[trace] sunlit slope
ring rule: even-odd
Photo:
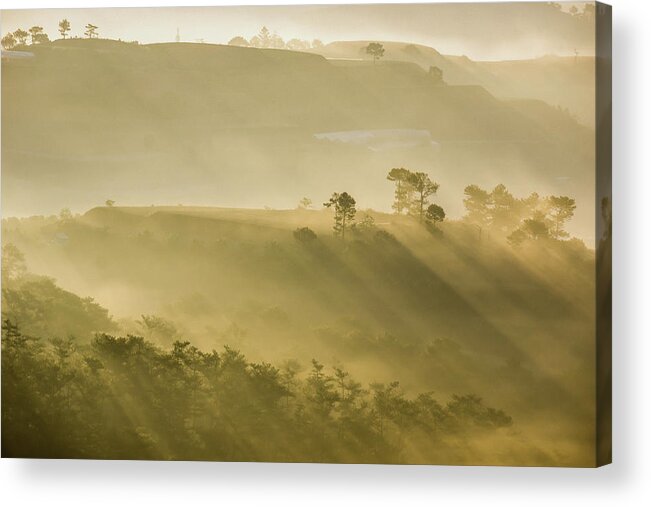
[[[553,106],[566,109],[582,123],[594,128],[595,124],[595,58],[588,56],[566,57],[545,56],[541,58],[529,60],[486,62],[475,62],[475,66],[482,68],[499,77],[505,85],[503,91],[494,90],[501,96],[515,98],[534,98],[542,100]]]
[[[372,212],[378,228],[350,234],[346,243],[331,236],[332,215],[327,211],[296,210],[276,211],[176,206],[133,208],[96,208],[73,220],[39,219],[3,221],[3,238],[24,251],[30,271],[55,277],[62,288],[93,297],[112,314],[123,333],[142,334],[167,346],[172,339],[188,339],[206,349],[235,346],[256,360],[283,361],[291,357],[306,365],[313,356],[329,364],[341,364],[365,381],[387,381],[398,378],[408,391],[433,390],[442,395],[471,391],[508,411],[517,421],[527,462],[581,464],[590,463],[594,352],[594,254],[578,244],[537,243],[515,251],[498,235],[456,221],[442,224],[442,235],[433,235],[411,218]],[[136,324],[142,314],[159,316],[171,323],[174,334],[158,335]],[[318,236],[312,243],[297,242],[292,231],[308,225]]]
[[[181,207],[95,208],[76,220],[45,220],[32,230],[28,222],[4,222],[7,238],[26,251],[33,271],[59,278],[78,292],[97,294],[102,304],[127,317],[132,305],[100,297],[104,288],[114,283],[131,287],[137,300],[140,289],[158,291],[160,286],[175,287],[175,293],[158,296],[168,304],[198,291],[216,298],[221,305],[261,297],[289,309],[298,304],[313,304],[314,313],[329,319],[338,314],[368,312],[366,317],[379,329],[395,332],[417,341],[437,335],[458,339],[500,354],[516,352],[495,323],[516,314],[525,321],[544,321],[555,315],[555,320],[585,315],[593,289],[590,280],[594,254],[576,247],[544,254],[535,250],[515,251],[500,237],[459,222],[444,223],[442,236],[434,236],[409,217],[359,211],[360,217],[371,214],[379,225],[373,230],[351,233],[345,244],[331,236],[332,215],[327,211],[297,210],[278,211]],[[320,236],[311,244],[302,244],[293,238],[294,229],[307,225]],[[416,321],[398,316],[413,313]],[[287,291],[277,289],[289,283]],[[252,278],[256,288],[247,285]],[[292,300],[282,304],[283,296]]]
[[[583,124],[594,127],[594,112],[595,80],[594,58],[586,56],[566,57],[547,56],[533,59],[505,61],[475,61],[465,56],[443,55],[431,47],[405,42],[394,42],[382,41],[385,51],[384,58],[388,60],[414,63],[426,71],[433,65],[443,71],[444,80],[450,85],[474,85],[481,86],[497,97],[505,99],[524,99],[543,100],[551,106],[565,108]],[[370,63],[371,58],[364,50],[369,41],[336,41],[313,51],[328,58],[346,61],[366,61]]]
[[[469,68],[456,58],[443,55],[433,48],[423,45],[404,42],[381,41],[385,51],[383,59],[388,60],[414,63],[426,71],[432,66],[436,66],[443,71],[443,78],[447,83],[455,85],[480,85],[485,87],[502,85],[501,80],[489,71],[481,68]],[[335,41],[320,48],[310,50],[322,55],[329,59],[354,62],[365,61],[371,63],[372,57],[366,53],[365,48],[371,41]]]
[[[525,114],[477,86],[437,86],[427,72],[414,63],[382,61],[377,64],[343,65],[313,54],[198,44],[162,44],[142,46],[105,40],[68,40],[31,48],[34,58],[3,61],[2,98],[3,206],[6,214],[51,213],[66,205],[81,211],[111,198],[123,204],[173,202],[258,207],[291,207],[303,194],[318,199],[328,196],[324,188],[344,186],[375,209],[388,209],[392,191],[383,178],[393,165],[429,170],[442,185],[440,198],[451,216],[460,215],[459,197],[464,186],[472,182],[488,186],[503,182],[518,193],[537,191],[575,195],[579,200],[593,196],[584,180],[592,176],[590,133],[570,121],[560,131],[556,118],[547,114]],[[315,140],[314,133],[374,129],[420,129],[429,131],[435,145],[372,150],[368,146]],[[576,226],[585,237],[593,229],[587,201],[577,212]]]
[[[476,109],[490,110],[498,130],[482,131],[482,139],[529,138],[539,133],[535,124],[517,117],[482,90],[460,90],[434,86],[426,71],[414,64],[386,61],[365,70],[362,79],[357,79],[338,62],[330,62],[318,55],[280,50],[269,50],[202,44],[158,44],[142,46],[103,40],[62,40],[48,45],[28,47],[34,58],[3,61],[5,73],[3,87],[8,103],[7,119],[29,121],[31,111],[40,110],[44,127],[57,119],[71,128],[79,127],[74,120],[90,125],[130,127],[125,122],[160,120],[165,127],[200,131],[204,128],[232,128],[299,127],[315,131],[362,128],[409,128],[437,126],[451,119],[452,114],[466,116],[467,121]],[[447,129],[445,136],[453,139],[466,138],[479,126],[474,122],[460,122]],[[395,103],[396,98],[404,100],[417,90],[422,91],[408,104]],[[441,118],[427,118],[435,110]],[[507,126],[498,125],[500,119],[508,119]],[[422,117],[416,116],[417,107],[424,110]],[[447,109],[438,110],[452,100]]]

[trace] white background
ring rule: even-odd
[[[640,0],[613,0],[614,93],[614,293],[614,464],[600,469],[521,469],[511,468],[255,464],[6,460],[0,460],[0,501],[5,505],[121,505],[228,505],[235,504],[282,505],[393,505],[552,506],[651,505],[651,385],[649,316],[651,308],[648,296],[651,251],[649,206],[651,202],[651,153],[650,102],[651,2]],[[130,6],[128,2],[85,0],[48,2],[0,0],[0,8]],[[242,2],[168,1],[138,0],[136,5],[209,5]],[[256,4],[273,4],[273,1],[251,0]],[[288,0],[279,3],[301,3]]]

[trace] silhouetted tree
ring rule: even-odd
[[[428,206],[426,213],[426,219],[436,224],[437,223],[442,222],[445,218],[445,213],[442,207],[436,204],[432,204]]]
[[[229,40],[228,45],[234,46],[249,47],[251,44],[244,37],[240,36],[236,36]]]
[[[490,221],[492,226],[504,231],[511,230],[518,224],[520,219],[516,209],[516,200],[503,184],[498,184],[492,191],[490,195]]]
[[[370,42],[365,49],[366,53],[372,56],[374,65],[376,61],[384,56],[385,50],[382,44],[375,42]]]
[[[437,192],[439,185],[438,183],[432,181],[427,173],[419,172],[414,173],[410,173],[408,177],[408,183],[413,190],[415,195],[411,203],[411,213],[417,216],[421,222],[423,221],[425,212],[429,202],[429,197]]]
[[[519,247],[528,237],[527,233],[521,228],[518,228],[511,233],[507,236],[507,240],[510,245],[515,247]]]
[[[98,27],[90,23],[85,26],[86,31],[85,29],[84,35],[90,39],[99,37],[98,36]]]
[[[547,200],[549,208],[549,212],[550,218],[553,223],[553,227],[551,231],[553,237],[557,239],[569,236],[567,232],[563,230],[565,222],[573,217],[576,206],[575,200],[566,196],[550,196]]]
[[[502,411],[485,406],[481,398],[472,394],[462,396],[453,395],[451,400],[446,407],[449,414],[464,425],[473,425],[492,428],[509,427],[512,423],[512,418]]]
[[[465,196],[464,203],[467,212],[464,218],[466,221],[479,227],[481,232],[483,227],[490,226],[504,232],[512,232],[519,227],[523,219],[530,219],[536,213],[545,211],[547,204],[541,200],[537,193],[533,193],[528,197],[521,199],[515,198],[503,184],[498,184],[490,193],[474,184],[465,188],[464,192]],[[510,239],[518,241],[519,233]]]
[[[2,246],[2,278],[3,286],[5,286],[7,281],[23,276],[26,272],[26,267],[25,258],[22,252],[14,245],[10,243],[8,243]],[[3,315],[6,310],[3,305]]]
[[[13,34],[17,42],[17,45],[25,45],[27,41],[29,34],[27,31],[21,29],[17,29]]]
[[[346,395],[346,383],[349,373],[345,371],[340,368],[336,367],[334,368],[335,374],[336,383],[338,387],[340,396],[340,400],[345,399]]]
[[[394,201],[392,207],[397,215],[409,210],[413,190],[409,182],[410,171],[404,168],[392,168],[387,176],[387,180],[394,182],[396,186],[394,194]]]
[[[537,213],[531,218],[524,220],[521,228],[530,238],[536,239],[545,238],[549,236],[549,228],[546,222],[544,215],[540,213]]]
[[[7,33],[0,41],[0,43],[5,50],[9,50],[13,49],[16,45],[17,41],[13,33]]]
[[[298,208],[301,209],[308,209],[312,207],[313,202],[310,198],[306,197],[303,197],[299,202]]]
[[[313,359],[312,362],[313,367],[307,380],[308,391],[307,396],[308,400],[312,402],[316,411],[321,419],[326,419],[330,414],[333,409],[336,402],[340,399],[335,389],[333,377],[329,376],[324,373],[324,365]]]
[[[388,423],[396,414],[396,401],[402,398],[399,386],[399,382],[391,382],[388,386],[382,383],[375,383],[371,385],[373,396],[373,405],[377,420],[378,430],[380,437],[385,437],[386,429]]]
[[[49,36],[45,33],[40,33],[36,35],[34,39],[36,44],[41,44],[46,43],[50,41]]]
[[[67,39],[67,33],[70,31],[71,27],[70,22],[66,19],[64,19],[60,21],[58,25],[59,29],[58,29],[63,39]]]
[[[464,190],[465,197],[463,202],[467,212],[464,218],[469,222],[474,224],[482,228],[490,224],[491,219],[490,214],[490,207],[492,204],[491,196],[488,192],[476,185],[469,185]]]
[[[532,215],[538,211],[541,211],[545,204],[537,193],[535,191],[527,197],[520,200],[520,216],[521,218],[534,216]]]
[[[296,396],[296,391],[300,381],[298,380],[297,376],[300,372],[302,368],[299,362],[293,359],[289,359],[284,361],[281,365],[280,372],[280,380],[281,384],[285,390],[285,404],[288,408],[290,398]]]
[[[434,66],[430,66],[429,69],[429,75],[435,84],[442,84],[443,82],[443,71],[438,67]]]
[[[310,48],[310,44],[309,41],[293,38],[286,43],[286,47],[291,50],[298,51],[306,50]]]
[[[508,242],[514,246],[518,246],[528,239],[552,238],[559,239],[570,236],[563,228],[566,221],[573,217],[576,207],[575,200],[565,196],[550,196],[543,200],[535,193],[526,198],[519,201],[522,216],[529,216],[522,220],[520,227],[514,230],[507,238]]]
[[[62,221],[67,221],[72,219],[73,217],[71,210],[68,208],[62,208],[59,213],[59,219]]]
[[[44,34],[45,35],[43,31],[43,27],[37,26],[33,26],[28,30],[31,38],[31,43],[33,44],[37,44],[41,42],[42,42],[42,38]]]
[[[251,46],[259,48],[267,48],[271,47],[272,43],[272,36],[269,30],[266,26],[263,26],[257,35],[251,38],[250,42]]]
[[[372,216],[366,213],[361,220],[357,220],[354,224],[351,225],[350,230],[358,236],[363,235],[367,235],[370,233],[377,233],[378,229],[376,225],[375,220]]]
[[[171,344],[174,340],[178,338],[178,331],[172,322],[156,315],[146,315],[142,314],[140,320],[136,321],[136,322],[147,335],[147,338],[156,340],[160,343],[167,345]]]
[[[311,44],[311,47],[314,49],[320,49],[324,47],[324,45],[322,41],[318,39],[314,39]]]
[[[341,236],[342,240],[345,240],[346,229],[354,220],[356,209],[355,207],[356,203],[355,199],[346,192],[340,193],[333,193],[329,201],[323,204],[326,208],[334,208],[335,214],[334,219],[335,223],[333,227],[335,234]]]
[[[270,43],[269,47],[277,49],[284,49],[286,46],[284,41],[275,31],[270,38]]]
[[[365,214],[363,218],[354,225],[357,230],[364,231],[371,231],[376,229],[375,219],[371,215]]]
[[[301,228],[297,228],[293,233],[294,238],[301,243],[309,244],[310,243],[317,239],[317,235],[313,230],[308,227],[303,227]]]

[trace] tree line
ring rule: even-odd
[[[236,36],[230,39],[228,44],[234,46],[262,48],[287,49],[297,51],[322,48],[324,44],[318,38],[311,41],[295,38],[286,41],[274,31],[273,33],[264,25],[257,34],[248,39],[242,36]]]
[[[21,28],[6,34],[0,41],[3,48],[7,50],[11,50],[18,46],[26,46],[29,38],[30,45],[34,45],[46,43],[50,41],[48,34],[44,32],[44,28],[36,25],[26,31]],[[58,30],[62,38],[67,39],[71,30],[71,23],[66,19],[62,19],[58,24]],[[89,23],[84,26],[85,30],[83,33],[86,38],[99,38],[98,26]]]
[[[177,341],[165,351],[141,337],[98,334],[87,347],[70,339],[45,340],[25,335],[8,319],[2,323],[2,429],[3,455],[15,457],[141,459],[186,459],[283,461],[370,462],[407,462],[414,459],[406,449],[420,448],[419,459],[431,462],[450,459],[451,442],[468,442],[472,437],[510,426],[513,420],[502,411],[488,406],[476,395],[454,395],[444,404],[428,393],[407,397],[397,382],[362,385],[341,368],[329,369],[315,359],[306,373],[295,360],[277,367],[267,362],[250,362],[238,351],[227,347],[221,352],[205,352],[184,341]]]
[[[548,239],[561,240],[571,236],[565,229],[566,224],[574,215],[576,207],[575,199],[567,196],[551,196],[543,197],[535,192],[524,198],[517,198],[503,184],[499,184],[489,191],[473,184],[465,187],[463,202],[466,212],[462,220],[477,227],[480,238],[483,230],[487,229],[501,232],[512,246],[518,247],[528,240]],[[430,201],[436,194],[440,186],[426,173],[399,167],[390,169],[386,179],[395,184],[394,198],[391,206],[395,214],[412,216],[431,231],[441,232],[436,226],[446,218],[445,210],[439,205]],[[356,223],[357,203],[353,196],[345,192],[334,192],[323,206],[334,210],[333,233],[344,241],[348,230],[358,228],[364,229],[374,227],[374,219],[367,214],[361,222]],[[307,227],[296,229],[294,234],[297,240],[310,241],[316,238],[316,234]],[[299,204],[299,209],[309,209],[312,205],[312,200],[304,197]]]
[[[568,238],[569,234],[565,229],[566,223],[573,217],[576,206],[575,200],[567,196],[554,196],[542,197],[535,192],[524,198],[516,198],[503,184],[499,184],[490,191],[483,189],[476,185],[468,185],[464,191],[464,206],[466,210],[465,221],[478,227],[480,231],[486,228],[491,228],[506,234],[507,241],[514,246],[519,246],[527,239],[540,239],[549,238],[559,240]]]
[[[403,168],[394,168],[386,175],[389,181],[395,182],[396,186],[392,207],[396,214],[408,214],[415,217],[422,223],[430,227],[434,227],[445,219],[445,212],[441,206],[430,202],[430,198],[438,191],[439,184],[431,180],[430,176],[423,172],[413,172]],[[345,241],[346,231],[353,228],[362,229],[374,227],[374,219],[367,214],[362,221],[356,224],[357,203],[354,197],[345,192],[335,192],[323,206],[334,210],[334,221],[333,230],[335,235]],[[311,207],[311,200],[305,197],[299,204],[299,209],[306,209]],[[305,232],[299,233],[303,229],[298,229],[294,236],[305,236]]]
[[[262,48],[285,49],[296,51],[305,51],[311,49],[320,49],[324,47],[323,41],[316,39],[311,41],[302,39],[294,38],[286,41],[276,32],[272,32],[264,25],[257,34],[248,39],[242,36],[236,36],[230,39],[228,44],[233,46]],[[376,42],[370,42],[368,45],[363,47],[362,51],[373,58],[374,64],[385,55],[385,49],[382,43]]]

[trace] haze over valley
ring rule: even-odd
[[[7,11],[2,13],[2,319],[3,455],[21,457],[593,466],[595,462],[595,260],[610,255],[610,202],[595,203],[595,112],[594,3],[519,4],[441,5]],[[601,206],[602,222],[596,238],[595,209]]]

